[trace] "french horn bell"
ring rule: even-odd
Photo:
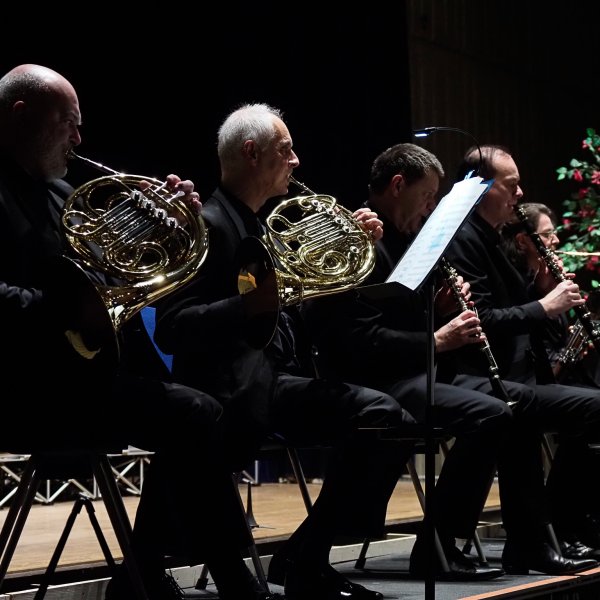
[[[73,308],[69,312],[69,324],[65,334],[77,352],[85,358],[95,358],[96,354],[110,355],[115,361],[119,354],[117,334],[125,323],[141,309],[183,285],[194,276],[204,261],[208,251],[208,233],[203,220],[180,198],[182,192],[173,193],[166,188],[166,184],[153,178],[122,173],[71,152],[70,156],[108,174],[77,187],[65,202],[60,222],[71,251],[59,260],[57,267],[57,281],[71,292],[63,294]],[[102,277],[96,278],[94,273],[100,273]]]
[[[268,289],[263,290],[271,308],[256,315],[251,321],[247,335],[250,344],[257,347],[264,347],[269,343],[275,332],[281,308],[298,304],[307,299],[337,293],[357,287],[368,277],[375,265],[374,243],[370,234],[363,229],[350,211],[339,204],[333,196],[315,193],[302,183],[291,177],[290,181],[302,189],[301,195],[281,201],[266,218],[265,233],[260,238],[252,236],[244,239],[238,250],[238,289],[241,294],[252,292],[265,285]]]

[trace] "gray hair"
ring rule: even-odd
[[[254,104],[245,104],[229,114],[219,129],[217,148],[219,159],[222,163],[230,164],[236,161],[240,155],[240,151],[245,141],[252,139],[261,148],[265,148],[271,140],[274,134],[274,118],[282,119],[282,112],[278,109],[263,103]]]
[[[43,97],[52,92],[52,88],[46,80],[38,74],[30,72],[18,71],[13,70],[5,75],[0,80],[0,112],[6,114],[15,103],[20,100],[30,101],[34,99]]]

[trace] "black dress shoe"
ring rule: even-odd
[[[559,545],[563,558],[576,559],[592,559],[598,561],[600,560],[600,550],[595,548],[590,547],[577,540],[570,540],[568,541],[564,540],[558,543]]]
[[[258,577],[252,577],[247,580],[240,577],[231,577],[224,581],[215,582],[220,600],[285,600],[285,597],[281,594],[271,592]]]
[[[291,564],[286,573],[284,587],[286,600],[380,600],[384,597],[381,593],[368,589],[361,585],[348,580],[331,566],[317,573],[311,572],[295,563]]]
[[[577,539],[587,546],[598,549],[600,546],[600,518],[591,515],[587,515],[582,519],[582,523],[577,527],[576,534]]]
[[[596,567],[598,562],[592,559],[582,559],[566,558],[558,554],[548,543],[539,543],[533,546],[525,544],[519,545],[507,539],[502,556],[502,564],[508,574],[528,574],[530,570],[552,575],[569,575]]]
[[[285,596],[279,594],[266,591],[262,591],[258,592],[251,592],[249,596],[248,593],[224,593],[219,592],[219,599],[222,600],[286,600]]]
[[[162,573],[143,574],[144,583],[146,588],[146,592],[151,600],[185,600],[185,594],[171,575],[161,572]],[[119,568],[116,574],[108,583],[105,593],[105,600],[129,600],[137,596],[127,573],[123,568]]]
[[[280,552],[274,554],[270,560],[268,569],[267,580],[272,583],[283,586],[285,582],[286,573],[292,565],[292,561]]]
[[[494,579],[505,574],[503,569],[495,567],[485,567],[476,565],[471,559],[463,554],[456,546],[444,550],[449,569],[449,571],[443,570],[439,560],[436,560],[434,575],[436,579],[448,581],[478,581]],[[425,550],[425,544],[417,538],[410,557],[409,572],[414,578],[424,579],[426,574],[426,569],[428,558],[428,554]]]
[[[352,600],[381,600],[384,596],[379,592],[371,590],[359,584],[352,582],[336,570],[330,565],[326,565],[319,574],[321,585],[325,582],[327,586],[340,592],[342,597]],[[301,568],[296,566],[292,561],[288,559],[281,553],[275,553],[271,559],[269,566],[267,580],[272,583],[284,586],[290,570]]]

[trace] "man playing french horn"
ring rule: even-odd
[[[210,247],[208,259],[196,278],[188,286],[165,299],[159,307],[155,339],[164,351],[174,354],[173,371],[176,380],[208,390],[224,404],[228,428],[232,468],[243,469],[253,458],[268,432],[282,434],[293,443],[328,443],[335,448],[319,496],[307,517],[269,564],[269,581],[283,585],[289,600],[377,600],[383,596],[345,578],[329,564],[329,554],[336,537],[343,534],[357,538],[382,535],[387,503],[412,449],[390,441],[362,439],[358,427],[402,426],[407,417],[394,398],[375,390],[315,377],[304,359],[303,333],[288,297],[302,298],[309,279],[321,280],[329,294],[330,271],[353,262],[363,251],[354,244],[365,242],[356,230],[357,220],[376,237],[381,236],[381,223],[370,209],[357,212],[352,219],[330,207],[328,199],[303,195],[295,204],[300,215],[298,222],[287,216],[275,219],[287,223],[281,232],[266,228],[257,215],[269,199],[286,195],[293,170],[299,165],[290,133],[279,110],[265,104],[247,104],[232,112],[221,125],[218,135],[218,152],[221,168],[221,182],[204,206],[203,215],[209,225]],[[270,261],[259,248],[271,238],[278,237],[268,253],[277,254],[300,227],[302,241],[295,253],[290,247],[283,254],[286,265],[276,261],[263,272],[254,266]],[[240,256],[243,241],[253,238],[261,242],[248,249],[253,256]],[[307,222],[316,224],[315,229],[326,231],[323,239],[304,227]],[[307,276],[297,277],[298,266]],[[370,261],[370,249],[365,254]]]
[[[133,533],[133,544],[149,600],[176,600],[184,597],[175,580],[164,572],[163,558],[167,554],[206,560],[223,600],[262,600],[273,597],[256,591],[250,583],[239,581],[229,595],[230,573],[244,566],[240,551],[252,543],[228,467],[221,459],[220,445],[221,405],[207,394],[178,384],[163,383],[155,377],[135,374],[125,359],[129,355],[152,372],[154,363],[148,354],[139,355],[140,347],[131,347],[132,336],[137,336],[140,323],[133,317],[120,333],[121,361],[111,369],[98,368],[94,356],[102,357],[105,349],[85,340],[76,349],[67,338],[57,295],[84,313],[87,307],[78,307],[73,288],[56,291],[51,263],[72,253],[61,225],[63,206],[74,190],[63,180],[72,149],[80,144],[81,115],[77,95],[72,85],[56,71],[39,65],[18,65],[0,79],[0,320],[2,327],[3,451],[29,452],[36,450],[126,448],[129,444],[154,452],[143,488]],[[197,210],[200,202],[192,182],[170,174],[165,186],[170,193],[183,192],[182,200]],[[106,599],[119,600],[137,597],[124,570],[109,583]],[[203,479],[189,475],[200,472],[210,481],[211,493],[205,493]],[[90,273],[96,280],[105,281],[104,272]]]

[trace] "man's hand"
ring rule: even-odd
[[[456,349],[468,344],[480,343],[485,339],[480,325],[480,321],[475,312],[470,310],[466,310],[443,326],[434,333],[436,352],[442,352]]]
[[[166,177],[166,186],[170,191],[184,193],[181,197],[184,202],[188,204],[189,208],[196,212],[196,214],[200,214],[202,208],[202,204],[200,200],[200,196],[198,192],[194,191],[194,183],[190,180],[181,180],[177,175],[171,174]]]
[[[158,189],[166,189],[171,193],[182,199],[195,214],[200,214],[202,208],[202,204],[200,200],[200,196],[198,192],[194,191],[194,183],[190,180],[181,180],[177,175],[171,174],[167,176],[165,183]],[[149,188],[152,184],[146,181],[141,181],[139,185],[140,189],[143,191]]]
[[[377,213],[373,212],[368,208],[365,207],[357,209],[352,216],[356,219],[363,230],[371,234],[374,241],[380,240],[383,236],[383,222],[378,217]]]

